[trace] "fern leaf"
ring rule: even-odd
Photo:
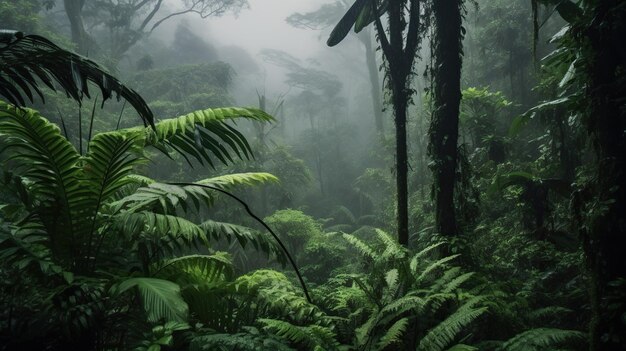
[[[476,351],[480,350],[476,347],[464,344],[457,344],[447,349],[446,351]]]
[[[132,288],[137,288],[149,321],[156,322],[161,320],[181,322],[186,322],[188,307],[180,294],[180,287],[176,284],[166,280],[151,278],[141,278],[131,278],[126,280],[119,284],[117,292],[122,293]]]
[[[180,284],[195,284],[208,283],[229,280],[233,277],[233,268],[228,254],[221,252],[211,255],[189,255],[167,260],[157,266],[155,270],[154,276],[176,282]]]
[[[434,262],[424,269],[421,274],[417,277],[417,280],[421,281],[422,280],[432,272],[438,268],[443,266],[448,262],[460,256],[460,254],[456,254],[454,255],[448,256],[438,260]]]
[[[410,263],[410,267],[413,272],[416,273],[417,268],[419,259],[425,256],[432,251],[442,245],[446,243],[444,242],[440,242],[435,244],[434,244],[427,247],[422,250],[416,254],[414,256]]]
[[[85,237],[81,233],[86,227],[85,218],[80,213],[90,206],[91,191],[81,183],[82,175],[81,169],[78,165],[80,155],[70,142],[63,137],[58,127],[47,120],[34,110],[22,109],[0,102],[0,135],[3,139],[4,149],[16,163],[17,171],[31,182],[31,190],[43,203],[43,207],[53,207],[56,211],[42,211],[40,216],[48,234],[55,245],[55,255],[63,260],[72,261],[76,252],[70,247],[80,238]]]
[[[477,297],[469,300],[454,313],[429,331],[419,343],[418,350],[431,351],[440,351],[445,349],[448,345],[452,343],[459,333],[467,326],[487,310],[486,307],[478,308],[473,307],[483,299],[482,297]]]
[[[402,336],[404,333],[408,324],[408,318],[402,318],[394,323],[380,339],[377,345],[377,349],[382,350],[389,346],[402,341]]]
[[[252,150],[246,138],[238,131],[225,122],[241,118],[263,122],[270,121],[274,119],[263,111],[255,108],[238,108],[230,107],[228,108],[207,109],[197,111],[175,118],[164,120],[157,123],[154,130],[149,128],[134,128],[122,130],[123,133],[135,133],[142,130],[145,134],[145,146],[153,146],[167,154],[168,152],[166,146],[184,155],[190,155],[196,159],[202,164],[206,163],[211,167],[215,168],[211,154],[221,162],[225,164],[233,161],[232,153],[241,159],[248,159],[252,157]]]
[[[367,258],[374,259],[378,256],[376,252],[368,245],[359,239],[354,236],[350,234],[345,234],[345,233],[341,236],[353,246],[363,255],[367,257]]]
[[[246,227],[233,224],[208,220],[199,225],[204,230],[208,237],[217,241],[225,239],[229,243],[236,240],[243,249],[249,244],[253,246],[255,250],[264,252],[269,255],[273,255],[279,263],[284,264],[287,260],[286,256],[284,252],[273,238],[264,233],[258,232]]]
[[[586,334],[578,331],[557,329],[553,328],[537,328],[528,330],[517,335],[506,341],[498,350],[503,351],[510,351],[523,350],[527,351],[540,350],[544,350],[555,347],[559,344],[566,342],[577,341],[579,342],[585,339]]]
[[[263,329],[276,335],[298,346],[313,350],[317,347],[322,347],[325,349],[333,349],[339,346],[335,335],[329,328],[317,325],[303,326],[297,326],[285,321],[262,318],[257,321],[264,325]]]
[[[243,351],[271,350],[278,351],[296,351],[294,349],[276,339],[270,335],[264,334],[251,327],[246,327],[251,332],[242,332],[234,334],[211,334],[195,337],[190,344],[189,351],[230,351],[234,350]]]
[[[127,212],[123,213],[114,217],[115,221],[114,224],[116,228],[128,238],[135,240],[149,241],[158,249],[167,252],[171,252],[175,249],[184,247],[183,244],[190,245],[199,242],[208,246],[208,240],[204,231],[197,225],[183,218],[171,215],[165,215],[144,211],[139,213]]]
[[[126,208],[130,211],[146,210],[144,209],[155,210],[164,213],[176,213],[176,209],[179,207],[187,212],[189,200],[193,203],[197,211],[202,204],[209,207],[214,203],[216,195],[216,191],[199,186],[191,185],[180,185],[152,182],[146,186],[138,188],[134,193],[119,200],[113,204],[118,208]],[[278,181],[271,173],[260,173],[246,173],[226,175],[202,180],[196,183],[203,185],[208,185],[219,189],[228,190],[241,185],[254,185],[269,181]]]

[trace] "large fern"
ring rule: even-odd
[[[435,259],[427,258],[440,244],[432,245],[417,253],[412,255],[385,232],[377,230],[375,240],[367,242],[347,233],[342,236],[353,245],[367,266],[368,274],[347,276],[330,292],[335,298],[329,300],[332,310],[338,312],[346,321],[340,323],[339,330],[349,331],[350,327],[341,323],[351,323],[356,326],[352,335],[354,348],[365,350],[416,349],[423,350],[443,350],[451,345],[473,321],[487,310],[482,305],[483,297],[475,297],[468,293],[458,294],[458,290],[472,277],[472,273],[464,273],[460,268],[449,265],[458,255]],[[411,340],[415,340],[415,344],[411,344]]]
[[[161,320],[182,322],[186,320],[188,309],[187,305],[180,295],[180,289],[178,285],[170,281],[159,279],[142,277],[140,278],[130,278],[121,282],[116,288],[115,293],[123,293],[129,289],[136,288],[141,298],[142,304],[146,312],[149,321],[154,322]]]
[[[139,132],[144,134],[144,146],[152,146],[168,154],[173,150],[177,152],[189,161],[188,156],[192,157],[202,164],[206,163],[215,169],[215,163],[213,157],[225,164],[233,161],[233,154],[242,159],[252,157],[252,150],[245,137],[227,122],[240,118],[263,122],[267,122],[274,119],[262,110],[251,108],[239,108],[231,107],[223,108],[199,110],[179,117],[162,121],[156,124],[154,128],[127,128],[114,133],[135,134]]]
[[[557,329],[555,328],[536,328],[528,330],[516,335],[503,343],[498,349],[498,351],[525,351],[544,350],[556,347],[568,343],[585,341],[586,335],[583,333],[578,331]]]

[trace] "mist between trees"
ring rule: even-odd
[[[624,159],[626,132],[626,6],[619,0],[475,0],[290,0],[130,0],[120,1],[0,0],[0,350],[490,350],[626,350],[626,201]]]

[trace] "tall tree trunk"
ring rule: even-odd
[[[587,34],[586,42],[582,43],[581,47],[591,47],[590,60],[587,69],[589,79],[586,94],[589,98],[587,126],[596,152],[598,165],[593,190],[593,198],[585,207],[592,210],[587,231],[582,231],[583,246],[591,279],[591,296],[592,320],[590,324],[590,349],[594,351],[605,350],[626,350],[626,327],[623,317],[626,313],[626,303],[624,296],[626,289],[626,159],[626,137],[624,133],[626,126],[626,113],[623,100],[626,87],[626,66],[625,51],[621,45],[626,31],[626,10],[620,0],[605,0],[603,1],[588,1],[590,24],[581,32]]]
[[[407,120],[408,90],[403,88],[406,84],[399,83],[400,86],[396,87],[394,94],[394,114],[396,130],[396,177],[397,199],[397,212],[398,240],[401,245],[408,246],[409,237],[408,226],[408,166],[407,137],[406,124]]]
[[[89,36],[85,30],[83,21],[82,12],[85,0],[64,0],[64,6],[70,25],[72,40],[77,46],[77,52],[83,55],[87,55],[89,52],[90,40]]]
[[[462,39],[461,26],[462,21],[460,0],[439,0],[433,2],[433,11],[435,19],[435,34],[433,51],[435,60],[434,69],[434,112],[430,128],[430,152],[433,159],[434,191],[436,214],[436,230],[443,235],[456,235],[458,229],[455,215],[454,196],[454,189],[456,181],[457,150],[459,115],[459,111],[461,96],[460,81],[462,60],[461,43]]]
[[[371,95],[376,128],[378,134],[383,135],[384,131],[382,108],[383,108],[382,104],[381,87],[379,76],[378,66],[376,58],[376,52],[372,44],[372,38],[369,30],[364,30],[359,34],[359,38],[365,47],[366,63],[368,70],[371,88]]]

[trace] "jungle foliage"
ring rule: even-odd
[[[625,178],[626,68],[626,7],[621,0],[536,0],[492,1],[374,0],[330,1],[310,11],[292,14],[285,20],[295,28],[319,31],[348,63],[331,63],[322,56],[305,59],[277,49],[262,49],[257,57],[282,73],[288,92],[252,85],[252,99],[240,96],[260,68],[244,47],[218,46],[181,21],[170,44],[149,35],[164,22],[189,12],[205,18],[246,9],[246,0],[182,1],[177,12],[160,1],[0,1],[0,43],[0,350],[417,350],[421,351],[626,350]],[[244,100],[257,107],[230,107]]]

